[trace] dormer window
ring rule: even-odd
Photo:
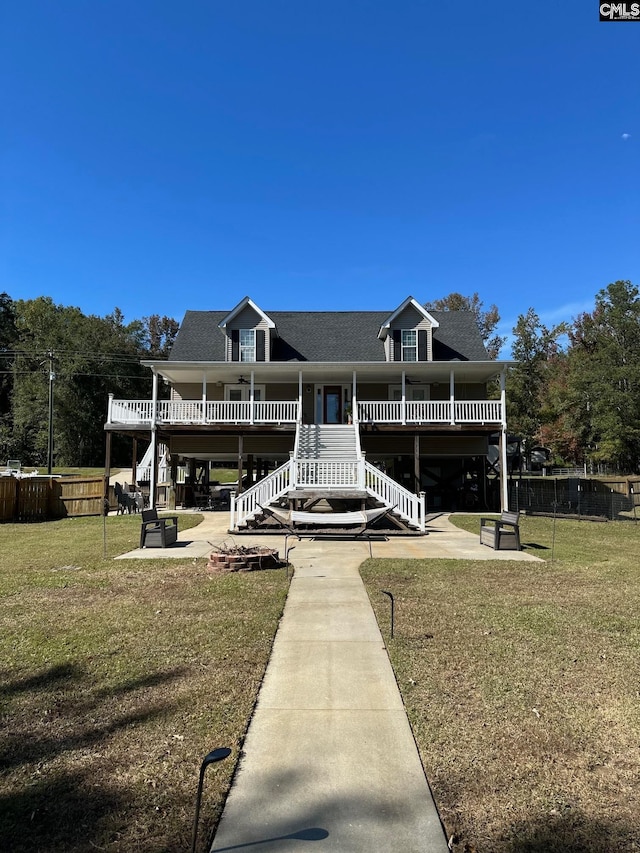
[[[405,362],[417,362],[417,334],[416,330],[402,330],[401,335],[401,344],[402,348],[401,355],[401,360]]]
[[[275,324],[249,297],[245,297],[217,326],[227,335],[225,354],[225,361],[252,363],[269,361],[271,357],[271,337],[277,337]]]
[[[239,329],[239,360],[242,362],[256,362],[255,330],[253,329]]]
[[[386,360],[400,362],[420,362],[431,361],[433,357],[433,330],[438,328],[439,324],[429,312],[412,297],[408,297],[385,321],[381,326],[378,335],[379,339],[384,342]]]

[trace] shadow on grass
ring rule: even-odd
[[[26,725],[20,730],[11,731],[6,728],[0,734],[0,768],[4,770],[26,763],[47,761],[62,753],[94,746],[117,731],[162,715],[169,709],[166,703],[146,704],[144,710],[133,710],[115,715],[103,722],[97,722],[108,710],[108,700],[152,687],[156,687],[173,681],[185,674],[183,666],[166,672],[161,671],[136,679],[131,679],[116,686],[78,695],[80,691],[86,691],[92,686],[80,683],[88,678],[80,667],[70,664],[55,667],[25,679],[14,681],[12,689],[14,693],[34,692],[30,706],[22,709],[21,719],[26,719]],[[6,696],[8,689],[2,691]],[[74,686],[78,693],[74,695]]]
[[[503,853],[615,853],[620,853],[637,849],[638,831],[637,826],[632,826],[622,819],[594,819],[587,816],[579,810],[572,809],[558,815],[542,815],[510,828],[507,842],[491,844],[491,849]]]
[[[46,777],[0,797],[0,835],[4,849],[17,853],[24,851],[67,851],[77,853],[91,849],[91,840],[95,835],[95,828],[108,816],[121,810],[125,806],[126,793],[98,785],[85,771]]]
[[[25,692],[31,690],[45,689],[60,685],[73,679],[84,675],[84,670],[73,664],[60,664],[33,675],[4,683],[4,673],[0,674],[2,681],[0,685],[0,696],[8,697],[12,694]]]
[[[93,677],[76,664],[71,663],[52,667],[36,674],[6,683],[1,692],[5,724],[0,731],[0,767],[7,778],[0,790],[0,849],[13,851],[67,851],[77,853],[95,848],[94,839],[114,838],[108,849],[119,849],[116,838],[122,833],[127,834],[135,793],[126,781],[130,756],[121,764],[117,750],[113,753],[113,736],[119,732],[144,726],[147,722],[164,718],[173,711],[174,703],[153,697],[150,689],[163,687],[184,676],[187,671],[184,667],[155,672],[108,687],[98,688]],[[135,850],[158,850],[157,844],[146,846],[143,840]],[[191,803],[178,803],[179,808],[189,810]]]

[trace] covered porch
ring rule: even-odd
[[[278,363],[250,364],[244,373],[239,373],[238,364],[151,363],[153,378],[152,398],[147,400],[120,400],[109,397],[107,425],[140,426],[165,425],[277,425],[305,423],[328,424],[348,423],[412,425],[505,425],[505,367],[489,362],[371,363],[353,364],[324,363],[286,364]],[[487,384],[497,377],[500,381],[499,397],[486,399]],[[163,380],[172,386],[172,399],[160,399],[158,383]]]

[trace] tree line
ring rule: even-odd
[[[141,359],[167,358],[180,324],[170,317],[153,315],[127,323],[118,307],[107,316],[84,315],[78,308],[56,305],[50,297],[14,301],[5,293],[0,294],[0,460],[15,458],[28,465],[45,466],[48,452],[48,410],[50,389],[54,396],[54,459],[56,465],[94,466],[104,461],[104,426],[108,393],[124,399],[148,399],[151,395],[151,374],[140,363]],[[619,279],[596,293],[593,311],[582,313],[570,322],[545,327],[533,307],[519,317],[513,331],[512,357],[516,364],[508,370],[507,401],[509,431],[521,437],[525,458],[537,447],[547,448],[552,465],[584,465],[635,474],[640,468],[640,297],[637,285]],[[473,311],[490,358],[496,358],[506,339],[495,333],[501,317],[495,304],[486,310],[477,292],[468,297],[455,292],[428,305],[428,309]],[[130,441],[114,435],[112,457],[115,465],[130,463]]]
[[[581,314],[570,322],[547,328],[532,308],[519,317],[515,327],[512,354],[518,364],[510,372],[507,393],[509,430],[522,438],[526,457],[536,445],[549,449],[552,463],[558,465],[587,465],[590,469],[636,474],[640,469],[640,298],[638,288],[627,280],[617,280],[596,293],[594,310]]]
[[[151,394],[151,373],[140,364],[141,359],[166,358],[178,329],[178,322],[169,317],[153,315],[127,323],[118,307],[104,317],[83,314],[79,308],[56,305],[50,297],[14,301],[6,292],[0,295],[0,460],[18,459],[25,465],[46,468],[48,458],[50,393],[53,397],[53,459],[56,466],[96,466],[104,463],[104,427],[109,392],[120,398],[149,398]],[[112,457],[115,465],[131,464],[131,442],[114,435]]]

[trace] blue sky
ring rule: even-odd
[[[409,293],[423,302],[457,291],[499,305],[504,332],[531,306],[549,325],[591,308],[596,292],[618,278],[640,283],[640,23],[599,23],[596,0],[526,3],[436,2],[432,0],[187,0],[181,3],[162,0],[22,0],[3,5],[0,44],[2,118],[0,288],[15,299],[49,295],[57,302],[103,316],[119,306],[128,321],[155,312],[181,318],[186,309],[229,309],[247,294],[266,310],[394,309]]]

